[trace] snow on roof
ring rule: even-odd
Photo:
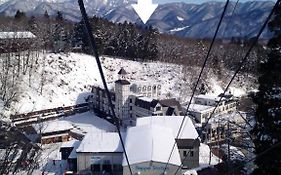
[[[144,101],[151,102],[153,101],[153,99],[148,97],[139,97],[141,98],[137,98]]]
[[[65,121],[54,120],[56,121],[45,122],[33,124],[33,126],[37,133],[41,133],[43,134],[55,132],[71,130],[73,127],[69,122]]]
[[[136,126],[147,125],[157,125],[172,129],[172,131],[174,135],[174,137],[176,137],[180,127],[182,121],[184,117],[182,116],[151,116],[153,117],[149,117],[137,118]],[[181,139],[194,139],[198,138],[198,134],[190,118],[186,116],[185,121],[180,134],[179,137]]]
[[[67,148],[76,147],[78,145],[79,146],[80,145],[80,141],[75,139],[72,139],[72,140],[65,142],[63,142],[60,148]]]
[[[88,132],[82,141],[76,152],[98,153],[105,152],[123,152],[123,151],[118,133],[114,132]]]
[[[76,143],[72,146],[74,146],[68,158],[70,159],[74,159],[77,158],[77,154],[76,149],[80,146],[81,142],[82,141],[78,141],[78,140],[74,142]]]
[[[36,36],[32,33],[28,31],[24,31],[26,32],[0,32],[0,39],[21,39],[26,38],[24,39],[29,38],[36,38]]]
[[[197,98],[212,100],[219,100],[218,96],[211,94],[207,94],[205,95],[201,94],[194,97]]]
[[[151,161],[166,163],[168,161],[170,153],[173,147],[175,140],[171,129],[159,126],[153,125],[149,126],[149,125],[130,127],[127,131],[126,141],[125,146],[129,160],[130,164],[134,164]],[[176,146],[169,162],[171,164],[180,166],[181,162],[179,152]],[[125,166],[127,165],[127,161],[124,157],[122,165]]]
[[[76,148],[73,148],[69,156],[68,155],[68,159],[76,159],[77,158],[77,154],[76,149],[79,147],[74,147]]]
[[[191,104],[189,108],[189,111],[197,112],[201,112],[207,110],[213,109],[215,107],[206,105],[195,104]]]
[[[98,117],[93,113],[89,112],[84,112],[86,113],[77,114],[65,118],[59,119],[62,121],[66,121],[72,123],[73,127],[74,127],[72,131],[74,132],[78,132],[84,135],[85,133],[92,132],[112,132],[116,131],[116,126],[115,126],[107,121]]]

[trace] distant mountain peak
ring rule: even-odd
[[[173,34],[180,36],[196,38],[208,38],[212,37],[219,18],[224,6],[225,2],[214,2],[216,1],[199,4],[171,3],[159,5],[155,12],[147,23],[147,24],[158,28],[160,32],[163,32]],[[235,11],[235,15],[229,23],[230,16],[235,2],[230,3],[229,9],[223,21],[218,37],[222,38],[239,37],[253,37],[263,22],[275,3],[271,1],[257,1],[253,2],[239,3]],[[77,1],[78,0],[0,0],[0,14],[10,16],[14,16],[17,9],[27,13],[27,15],[43,15],[47,9],[50,16],[56,15],[57,11],[61,11],[66,19],[74,21],[79,21],[81,17]],[[141,24],[141,21],[131,6],[136,0],[84,0],[84,3],[89,16],[98,16],[103,17],[114,22],[122,22],[126,21]],[[265,31],[262,37],[266,38],[270,36],[269,32]],[[230,25],[227,29],[226,27],[228,22]]]

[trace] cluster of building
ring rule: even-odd
[[[175,98],[165,99],[159,99],[161,95],[161,84],[153,83],[140,83],[136,82],[131,84],[126,78],[127,73],[122,67],[118,73],[119,79],[115,81],[115,85],[114,92],[110,93],[116,116],[121,120],[124,127],[135,126],[137,118],[151,116],[178,116],[182,114],[182,109],[180,103]],[[105,90],[99,87],[93,86],[92,91],[92,96],[87,100],[90,102],[93,109],[101,111],[109,115],[111,114],[111,111],[108,100]]]
[[[210,143],[210,142],[214,142],[218,140],[222,140],[225,139],[227,133],[225,132],[228,130],[227,122],[228,124],[230,114],[233,114],[237,109],[237,99],[233,95],[229,94],[225,95],[221,94],[219,96],[205,95],[202,94],[194,97],[193,102],[190,106],[187,112],[187,104],[183,105],[183,111],[188,113],[188,114],[193,120],[196,126],[197,130],[203,133],[201,137],[202,141]]]
[[[112,102],[115,114],[121,120],[122,131],[121,135],[125,143],[125,148],[130,166],[129,166],[121,143],[119,134],[113,131],[93,132],[91,131],[83,133],[82,136],[76,137],[73,133],[73,127],[65,124],[62,131],[55,132],[56,139],[63,141],[67,141],[61,147],[62,159],[67,160],[68,164],[68,169],[83,174],[118,174],[122,175],[130,174],[130,168],[134,174],[160,175],[161,174],[182,174],[182,170],[195,168],[199,166],[199,151],[201,139],[211,141],[219,135],[223,135],[224,127],[211,122],[207,127],[202,139],[199,138],[198,131],[203,124],[205,124],[213,113],[217,116],[227,114],[236,110],[236,104],[237,100],[231,95],[220,96],[216,97],[205,95],[196,95],[187,112],[186,105],[182,105],[175,98],[161,99],[161,84],[153,83],[130,83],[126,78],[126,72],[123,68],[118,72],[119,78],[115,83],[114,91],[110,92]],[[93,86],[92,93],[87,100],[93,111],[98,111],[105,115],[112,115],[107,96],[105,90],[99,87]],[[48,143],[52,142],[49,130],[53,132],[56,130],[53,126],[42,134],[41,143]],[[35,130],[40,132],[40,127]],[[185,113],[189,116],[184,117]],[[182,122],[185,117],[183,125]]]
[[[199,151],[200,141],[198,137],[198,134],[191,120],[187,117],[184,123],[183,128],[177,137],[178,131],[184,116],[149,116],[151,117],[138,118],[136,122],[136,126],[128,128],[126,131],[121,134],[123,139],[125,142],[125,148],[133,175],[134,174],[144,174],[148,175],[159,174],[182,174],[182,167],[186,169],[194,168],[199,166]],[[80,174],[90,174],[88,173],[100,174],[104,173],[122,175],[130,174],[130,171],[118,133],[114,132],[90,132],[85,135],[82,141],[73,140],[63,144],[61,148],[62,158],[68,160],[71,170],[76,171]],[[176,144],[175,148],[172,147]],[[170,154],[173,149],[172,154]]]

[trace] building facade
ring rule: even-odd
[[[127,73],[122,67],[118,73],[118,79],[115,83],[114,90],[110,92],[112,102],[116,116],[121,120],[124,127],[130,126],[134,126],[136,122],[137,118],[141,117],[152,116],[174,116],[181,115],[182,111],[180,103],[174,98],[170,99],[160,99],[161,93],[161,85],[155,83],[149,84],[148,82],[136,83],[130,83],[126,78]],[[87,99],[90,103],[92,109],[98,110],[108,115],[112,114],[109,105],[105,90],[99,87],[93,86],[92,89],[92,95]]]

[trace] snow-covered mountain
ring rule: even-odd
[[[201,4],[171,3],[159,5],[158,7],[147,24],[157,27],[160,32],[175,34],[180,36],[200,38],[208,37],[212,37],[222,11],[224,6],[224,2],[210,2]],[[223,21],[219,35],[219,37],[253,37],[257,32],[270,11],[274,4],[272,1],[258,1],[254,2],[239,3],[235,11],[235,14],[231,18],[232,10],[235,4],[234,2],[230,3],[225,20]],[[55,15],[57,11],[61,11],[66,19],[77,21],[81,19],[81,16],[78,5],[77,0],[2,0],[0,3],[0,14],[11,16],[15,14],[18,9],[25,12],[30,15],[42,15],[46,10],[51,15]],[[127,21],[135,23],[142,24],[141,21],[131,6],[134,0],[84,0],[85,5],[89,16],[97,15],[115,22],[122,22]],[[270,33],[266,31],[263,36],[265,38],[269,37]]]

